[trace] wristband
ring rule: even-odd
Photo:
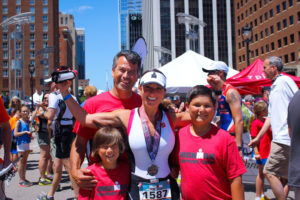
[[[63,98],[64,101],[66,101],[71,97],[73,96],[69,93],[69,94],[64,97]]]
[[[238,151],[242,151],[243,147],[242,149],[242,146],[238,146],[237,145]]]
[[[222,90],[214,90],[212,91],[216,94],[214,95],[221,95],[222,94]]]

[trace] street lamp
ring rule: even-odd
[[[247,24],[243,27],[242,28],[242,37],[243,43],[246,42],[246,46],[247,60],[247,66],[251,65],[250,64],[249,56],[250,52],[249,47],[249,43],[252,42],[253,38],[252,25],[250,28],[248,24]]]
[[[35,66],[33,64],[29,64],[28,68],[29,66],[30,80],[31,94],[31,110],[33,110],[33,75],[35,71]]]

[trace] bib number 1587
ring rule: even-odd
[[[162,199],[167,197],[168,191],[167,189],[163,190],[159,190],[151,191],[146,191],[142,192],[143,197],[140,199]]]

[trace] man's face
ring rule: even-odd
[[[267,78],[271,79],[272,80],[275,78],[276,74],[276,66],[272,66],[269,64],[269,60],[267,58],[264,62],[264,72]]]
[[[133,64],[127,61],[127,59],[123,56],[121,56],[118,60],[118,62],[114,69],[113,67],[112,74],[114,85],[114,87],[120,90],[125,90],[129,92],[130,91],[131,93],[132,88],[137,80],[138,78],[138,66],[137,64]]]

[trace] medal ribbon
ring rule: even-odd
[[[143,105],[140,109],[140,116],[142,124],[143,131],[145,138],[147,149],[150,159],[151,159],[153,163],[155,159],[158,152],[159,145],[160,141],[161,127],[161,122],[160,115],[156,115],[155,118],[155,132],[154,136],[151,135],[147,120],[148,121],[149,120],[144,110],[144,109]]]

